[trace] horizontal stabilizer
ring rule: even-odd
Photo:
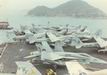
[[[98,36],[94,36],[94,38],[100,46],[102,48],[107,46],[107,41],[106,41],[100,37]]]
[[[47,35],[51,41],[51,42],[55,42],[60,40],[60,39],[50,32],[48,32]]]

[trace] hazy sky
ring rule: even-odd
[[[54,7],[59,5],[67,1],[70,1],[68,0],[0,0],[0,14],[5,14],[9,15],[10,14],[15,14],[13,13],[18,14],[19,13],[23,14],[27,13],[27,11],[39,5],[45,5],[49,7]],[[99,8],[107,13],[107,7],[106,9],[107,5],[107,0],[84,0],[86,1],[90,4],[98,8]]]

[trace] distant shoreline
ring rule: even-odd
[[[50,8],[46,6],[38,6],[30,10],[26,15],[33,16],[37,16],[42,17],[40,16],[51,17],[57,17],[55,16],[62,17],[67,17],[65,16],[69,17],[84,18],[94,18],[94,19],[98,18],[99,20],[99,18],[104,19],[102,18],[106,19],[105,18],[107,19],[107,14],[98,8],[95,7],[82,0],[71,0],[69,1],[64,3],[56,7],[52,8]]]
[[[25,15],[26,17],[30,17],[34,18],[35,17],[40,18],[38,17],[43,18],[68,18],[81,19],[98,19],[107,20],[107,17],[98,17],[100,18],[96,17],[97,18],[89,17],[77,17],[65,16],[37,16]]]

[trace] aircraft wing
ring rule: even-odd
[[[18,71],[17,69],[16,75],[42,75],[31,63],[27,62],[23,62],[19,61],[21,62],[16,62],[16,63],[18,67]]]
[[[81,65],[77,62],[75,61],[70,61],[72,62],[67,62],[65,63],[68,71],[70,75],[107,75],[107,69],[102,70],[98,71],[89,71],[87,70]]]
[[[100,46],[102,48],[107,46],[107,42],[103,39],[97,36],[94,36],[94,38]]]
[[[29,59],[27,58],[33,58],[37,56],[38,55],[30,55],[23,58]]]
[[[89,75],[107,75],[107,69],[98,71],[93,72],[89,72]]]
[[[29,37],[29,43],[31,44],[37,42],[47,41],[49,39],[43,38],[41,38],[39,39],[31,37],[30,39]]]
[[[50,32],[48,32],[47,35],[52,42],[55,42],[60,40],[60,39]]]
[[[53,52],[42,52],[41,57],[42,60],[52,60],[53,61],[58,60],[63,58],[63,56],[61,56]]]
[[[16,36],[13,38],[17,40],[24,39],[25,39],[25,35],[20,35],[22,36]]]
[[[31,51],[30,56],[23,57],[28,59],[29,58],[33,58],[39,56],[40,56],[40,52],[38,51],[34,51],[36,52],[32,52]]]
[[[81,74],[86,75],[87,75],[87,70],[85,70],[85,68],[79,64],[79,63],[75,61],[70,61],[72,62],[67,62],[65,63],[67,68],[70,75],[83,75]]]

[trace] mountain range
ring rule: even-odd
[[[86,2],[82,0],[71,0],[58,6],[53,8],[51,8],[44,6],[38,6],[33,9],[29,11],[27,15],[34,16],[40,16],[55,17],[55,16],[62,17],[67,17],[65,16],[74,17],[78,17],[93,18],[106,18],[107,16],[104,12],[97,8],[95,8],[95,7],[90,5]]]

